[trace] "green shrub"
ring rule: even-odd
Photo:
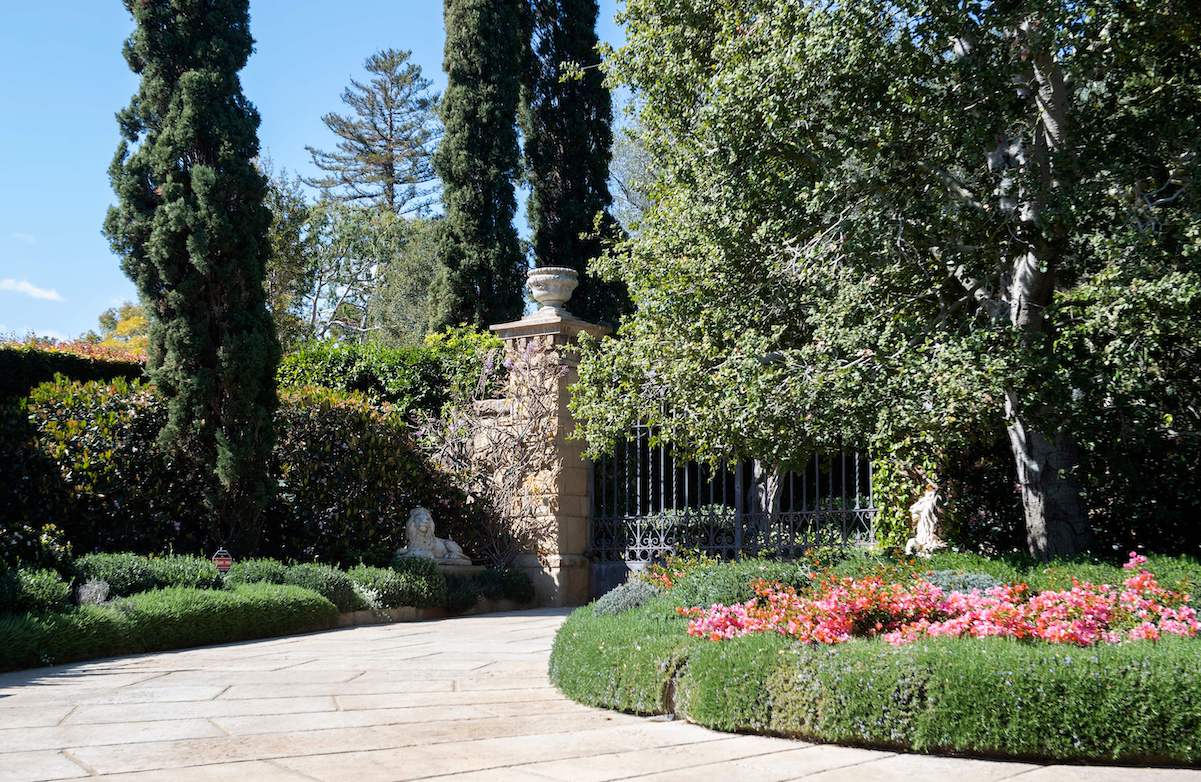
[[[670,710],[671,688],[677,669],[700,642],[686,635],[686,624],[663,599],[659,599],[627,613],[614,616],[598,616],[588,607],[578,609],[570,615],[555,637],[550,658],[549,673],[551,682],[569,697],[587,705],[600,706],[638,714],[661,714]]]
[[[211,560],[202,557],[175,555],[160,557],[150,557],[149,564],[156,587],[188,587],[202,589],[222,589],[225,585],[223,577]]]
[[[389,568],[378,568],[361,565],[347,571],[348,576],[359,594],[369,608],[391,608],[414,605],[412,598],[407,589],[409,582],[397,572]]]
[[[755,596],[752,584],[759,579],[778,582],[801,589],[810,585],[809,575],[811,568],[807,563],[758,559],[743,559],[732,562],[725,562],[708,565],[692,570],[678,580],[667,593],[674,604],[681,607],[708,606],[717,603],[729,604],[747,601]]]
[[[479,598],[475,583],[470,576],[454,575],[446,575],[446,582],[447,588],[445,606],[450,612],[461,612],[469,610],[478,602]]]
[[[278,372],[280,386],[287,387],[319,386],[346,392],[358,392],[374,400],[392,404],[404,416],[412,412],[438,413],[449,399],[474,393],[483,372],[488,355],[502,347],[502,341],[493,334],[462,327],[427,336],[422,346],[390,347],[374,343],[350,343],[316,342],[306,344],[283,357]],[[490,391],[499,391],[502,372],[489,372]]]
[[[75,567],[80,581],[100,580],[109,584],[109,597],[122,597],[149,590],[158,586],[149,558],[132,553],[87,554],[75,560]]]
[[[355,610],[359,605],[350,577],[345,573],[331,566],[317,563],[306,563],[289,566],[284,574],[284,583],[309,589],[321,595],[335,605],[340,612]]]
[[[433,607],[446,607],[448,599],[448,580],[431,559],[396,557],[392,563],[392,568],[403,582],[406,595],[404,604],[422,608]]]
[[[266,558],[256,558],[235,561],[225,575],[225,582],[230,585],[254,583],[263,583],[280,584],[284,583],[287,566],[277,560]]]
[[[513,569],[496,569],[488,568],[470,575],[455,575],[447,576],[447,592],[446,607],[452,611],[464,611],[473,607],[481,600],[499,601],[508,600],[518,603],[528,603],[534,599],[534,588],[532,582],[524,572]]]
[[[165,407],[151,386],[126,382],[78,384],[66,382],[38,386],[22,405],[0,405],[0,507],[7,511],[0,521],[0,558],[29,560],[36,553],[37,529],[55,524],[76,551],[129,551],[160,554],[167,540],[179,551],[208,552],[218,547],[204,499],[210,477],[191,462],[163,451],[154,443],[166,419]],[[262,515],[257,553],[300,560],[383,565],[404,542],[402,518],[417,504],[431,509],[441,528],[471,549],[473,533],[460,493],[429,465],[413,444],[405,419],[390,408],[357,395],[321,389],[282,390],[275,421],[277,437],[270,468],[279,490]]]
[[[266,549],[300,561],[321,560],[348,566],[360,562],[375,566],[387,565],[395,552],[405,545],[403,520],[412,508],[419,505],[430,509],[440,529],[468,546],[478,533],[469,524],[461,493],[429,465],[413,443],[408,425],[397,411],[353,394],[312,388],[283,391],[276,422],[275,474],[280,485],[264,533]]]
[[[895,648],[878,639],[857,639],[841,645],[799,645],[775,634],[754,635],[716,643],[687,637],[684,620],[671,615],[668,601],[657,599],[624,614],[599,616],[589,608],[574,611],[555,638],[550,665],[551,681],[570,697],[585,704],[638,713],[658,713],[674,707],[677,714],[706,727],[730,731],[762,732],[809,740],[938,753],[958,753],[1065,761],[1196,764],[1201,761],[1201,680],[1195,675],[1201,640],[1176,638],[1083,648],[1000,639],[930,639]]]
[[[227,591],[180,588],[166,588],[136,595],[120,602],[116,607],[133,621],[140,650],[153,651],[271,636],[303,629],[314,629],[328,626],[334,621],[334,612],[329,601],[308,589],[286,585],[251,584],[239,586]]]
[[[657,586],[641,579],[632,579],[611,590],[593,603],[593,612],[598,615],[613,615],[623,613],[639,607],[662,594],[663,590]]]
[[[254,583],[227,590],[172,588],[143,592],[104,606],[88,605],[57,613],[0,616],[0,670],[62,663],[97,657],[180,648],[193,645],[229,642],[327,628],[336,622],[337,608],[315,592],[297,587]]]
[[[789,639],[777,634],[758,634],[722,643],[700,643],[692,648],[680,673],[675,691],[675,711],[680,716],[718,730],[746,732],[765,732],[770,726],[772,706],[766,686],[778,663],[779,656],[790,644]]]
[[[502,598],[523,604],[532,602],[536,595],[534,585],[529,576],[523,571],[511,568],[500,570],[502,585]]]
[[[84,605],[69,611],[40,614],[0,615],[0,670],[12,670],[136,652],[140,650],[131,620],[120,611],[108,606]]]
[[[60,610],[67,606],[71,593],[70,585],[53,569],[0,569],[0,613],[21,613],[26,612],[39,613]]]
[[[340,343],[323,341],[306,344],[282,357],[278,371],[280,385],[286,387],[316,386],[347,392],[357,392],[377,401],[392,403],[403,413],[420,410],[437,412],[445,400],[445,385],[437,359],[429,351],[419,347],[389,347],[374,343]]]
[[[54,380],[57,374],[75,381],[100,381],[107,382],[119,379],[133,380],[143,376],[143,364],[129,357],[118,357],[102,350],[92,350],[92,356],[81,353],[88,346],[78,346],[77,353],[67,349],[49,349],[48,345],[8,343],[0,345],[0,399],[22,397],[39,384]]]

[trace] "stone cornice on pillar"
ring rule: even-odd
[[[583,320],[567,313],[548,313],[540,311],[520,320],[489,326],[490,330],[496,333],[504,341],[536,336],[563,336],[570,340],[582,333],[587,333],[595,337],[605,336],[612,332],[608,327]]]

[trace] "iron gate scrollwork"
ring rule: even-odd
[[[843,545],[870,541],[876,510],[872,501],[870,459],[854,451],[814,455],[803,464],[780,469],[750,460],[715,465],[675,459],[668,445],[654,444],[652,427],[635,427],[628,442],[619,443],[613,454],[594,463],[589,552],[593,561],[593,591],[598,595],[625,579],[627,571],[663,559],[682,549],[730,559],[749,554],[795,559],[814,545]]]

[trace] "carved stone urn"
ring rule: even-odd
[[[528,270],[527,283],[534,299],[541,306],[537,314],[569,315],[564,306],[579,283],[577,270],[565,267],[538,267]]]

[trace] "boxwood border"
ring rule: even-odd
[[[859,640],[839,646],[800,646],[779,635],[757,635],[717,643],[689,638],[667,599],[615,616],[597,616],[589,606],[573,612],[557,634],[550,659],[550,679],[566,696],[585,704],[639,714],[670,714],[712,729],[895,750],[1044,761],[1201,765],[1201,641],[1181,639],[1082,648],[994,639],[932,639],[896,649],[878,640]]]

